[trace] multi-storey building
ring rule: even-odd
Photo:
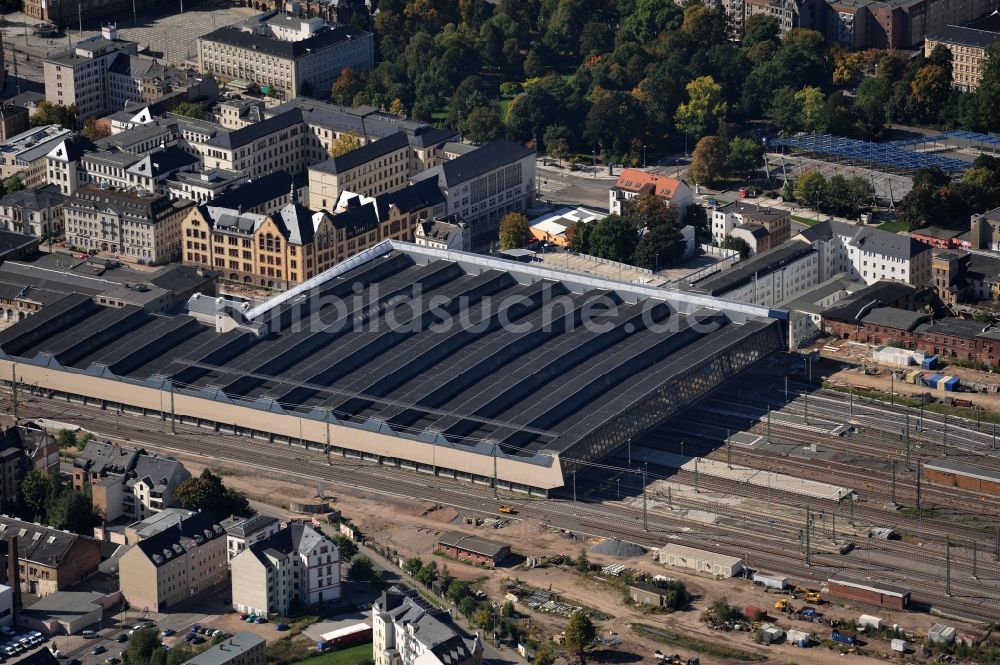
[[[29,129],[30,114],[27,108],[12,104],[9,100],[5,100],[0,106],[0,141],[4,141]],[[2,66],[2,59],[0,59],[0,66]]]
[[[80,121],[89,117],[101,117],[112,108],[112,93],[109,83],[108,70],[120,54],[137,56],[137,43],[118,39],[116,26],[110,25],[102,28],[102,34],[78,42],[74,47],[46,57],[43,61],[43,70],[46,98],[51,103],[67,106],[75,104]]]
[[[738,263],[733,267],[695,283],[693,288],[711,295],[737,301],[772,307],[780,302],[792,299],[820,283],[819,252],[802,238],[794,238],[779,246]]]
[[[72,135],[70,131],[58,125],[49,125],[30,129],[7,140],[0,144],[0,178],[5,179],[16,175],[27,189],[34,189],[46,184],[47,153]]]
[[[335,142],[346,136],[363,145],[403,132],[406,136],[410,147],[408,171],[410,177],[450,159],[443,150],[445,145],[458,139],[458,134],[454,129],[433,127],[421,122],[406,119],[369,107],[347,107],[302,97],[298,97],[280,105],[263,111],[268,118],[293,109],[300,110],[307,131],[305,141],[305,158],[308,164],[316,164],[327,159]]]
[[[199,203],[204,203],[217,197],[223,193],[247,182],[247,178],[243,173],[221,169],[201,169],[193,171],[180,171],[175,173],[165,181],[167,193],[173,198],[183,198]],[[283,191],[287,193],[287,187],[282,187]]]
[[[458,632],[448,614],[431,606],[425,601],[394,586],[385,591],[372,607],[373,659],[375,665],[481,665],[483,661],[483,646],[478,634],[468,638]]]
[[[794,28],[814,28],[822,10],[820,0],[743,0],[744,15],[743,24],[752,16],[759,14],[771,16],[778,20],[781,34],[785,34]]]
[[[924,44],[924,53],[926,58],[939,45],[948,49],[952,55],[952,86],[961,91],[974,91],[978,86],[982,77],[982,65],[986,58],[986,47],[1000,40],[1000,33],[953,25],[948,25],[927,35]]]
[[[46,185],[38,189],[15,191],[0,198],[0,228],[42,238],[49,238],[61,236],[63,232],[63,208],[66,198],[55,185]]]
[[[176,146],[158,148],[151,152],[139,155],[117,150],[98,150],[82,154],[77,164],[78,184],[90,184],[100,187],[163,195],[168,193],[167,180],[179,172],[195,170],[199,163],[199,159]]]
[[[309,200],[311,208],[329,210],[335,206],[342,192],[347,191],[370,197],[402,189],[407,186],[410,146],[406,135],[399,132],[309,167]]]
[[[935,34],[948,26],[968,23],[982,18],[995,9],[995,4],[989,0],[826,0],[825,19],[816,25],[825,25],[826,39],[852,48],[905,49],[912,48],[924,41],[925,37]]]
[[[612,214],[625,214],[629,201],[636,197],[646,195],[653,195],[663,200],[665,204],[674,204],[677,208],[681,220],[693,200],[693,192],[682,180],[630,168],[623,170],[615,184],[609,191],[609,209]]]
[[[474,247],[486,245],[496,239],[501,218],[511,212],[525,212],[534,204],[536,189],[535,151],[506,140],[498,140],[418,174],[412,181],[435,179],[446,201],[447,214],[458,215],[469,227]]]
[[[34,422],[28,421],[21,424],[9,427],[0,432],[0,514],[6,514],[14,511],[18,504],[20,481],[29,472],[33,470],[46,475],[59,473],[59,446],[55,438]]]
[[[177,260],[181,255],[181,221],[192,203],[184,200],[172,201],[168,196],[155,194],[145,195],[134,192],[107,190],[87,185],[80,188],[64,205],[64,214],[67,244],[87,250],[109,251],[135,261],[156,264]]]
[[[293,202],[270,214],[223,207],[223,203],[241,204],[239,198],[224,193],[225,201],[215,200],[192,209],[182,223],[182,262],[219,271],[225,279],[272,288],[282,288],[305,281],[354,254],[387,239],[412,241],[417,223],[444,212],[444,200],[434,181],[425,181],[375,198],[360,197],[350,192],[343,192],[335,215],[324,211],[315,212]]]
[[[23,0],[23,12],[37,21],[50,21],[61,27],[76,26],[81,17],[92,18],[112,15],[159,6],[156,0]]]
[[[78,489],[90,485],[93,504],[108,521],[124,516],[132,520],[142,520],[161,510],[175,506],[174,493],[179,484],[191,476],[181,463],[172,459],[149,454],[145,450],[125,448],[110,442],[90,440],[84,450],[73,462],[73,486]]]
[[[266,665],[266,640],[262,637],[251,632],[244,631],[226,639],[187,661],[184,665]]]
[[[219,586],[225,582],[228,575],[225,532],[209,513],[199,512],[135,544],[119,560],[119,575],[121,592],[133,608],[161,612],[191,597]]]
[[[981,253],[964,252],[959,250],[935,250],[932,262],[933,270],[933,285],[940,300],[947,305],[997,300],[1000,295],[1000,257],[992,256]]]
[[[241,612],[252,612],[265,616],[276,614],[287,615],[296,602],[310,607],[338,601],[341,595],[340,568],[340,555],[337,546],[320,531],[301,523],[293,523],[263,540],[250,546],[232,559],[232,601],[234,609]]]
[[[198,69],[226,80],[240,79],[257,84],[266,95],[283,99],[290,99],[299,95],[325,95],[344,68],[369,70],[374,64],[374,41],[372,33],[360,31],[348,26],[333,27],[318,19],[305,19],[282,13],[267,12],[237,24],[220,28],[198,39]]]
[[[0,515],[0,554],[3,571],[8,570],[8,558],[16,551],[21,593],[43,596],[65,589],[78,583],[97,570],[101,557],[99,542],[91,538],[41,525]]]
[[[295,173],[303,171],[306,165],[304,150],[304,132],[301,111],[292,110],[233,131],[219,131],[205,140],[188,140],[201,155],[206,168],[222,169],[242,172],[252,179],[279,170]]]
[[[930,285],[932,281],[932,252],[929,246],[905,235],[899,235],[866,226],[828,220],[805,230],[795,237],[807,240],[819,253],[819,281],[824,281],[839,274],[845,274],[870,284],[880,281],[899,281],[918,287]]]
[[[57,186],[63,195],[68,196],[76,192],[80,184],[79,164],[83,156],[96,147],[90,140],[79,134],[73,134],[62,138],[48,147],[44,159],[45,182]]]
[[[281,522],[276,518],[264,515],[259,514],[249,517],[233,516],[221,521],[220,524],[226,532],[227,542],[227,554],[229,561],[248,547],[269,537],[282,528]]]
[[[419,222],[416,228],[414,242],[418,245],[428,246],[440,249],[460,251],[471,251],[471,240],[467,225],[455,216],[446,216],[434,218]]]
[[[711,223],[712,238],[717,244],[721,244],[727,236],[742,238],[755,254],[774,248],[789,239],[791,227],[790,213],[782,209],[737,201],[713,209]]]

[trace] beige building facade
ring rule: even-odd
[[[982,68],[986,58],[986,48],[991,44],[1000,40],[1000,33],[955,25],[949,25],[928,35],[925,40],[924,54],[927,58],[938,45],[944,46],[952,53],[952,86],[961,91],[973,91],[977,89],[982,79]]]
[[[134,610],[161,612],[191,597],[222,585],[228,577],[225,531],[208,513],[196,513],[190,517],[132,546],[121,558],[119,564],[119,575],[121,591]]]
[[[47,102],[63,106],[76,105],[80,122],[89,117],[100,117],[106,114],[111,107],[113,93],[109,82],[108,71],[115,59],[121,54],[137,55],[137,43],[118,39],[115,26],[105,26],[101,35],[78,41],[74,47],[52,55],[43,60],[43,75]]]
[[[310,207],[316,210],[332,210],[343,192],[347,191],[371,197],[405,188],[408,182],[410,149],[406,134],[397,133],[355,149],[347,153],[312,166],[308,170]]]

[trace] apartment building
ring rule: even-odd
[[[763,252],[728,269],[693,284],[692,289],[717,297],[765,306],[773,306],[780,302],[790,300],[820,284],[820,254],[809,242],[797,237],[771,250]]]
[[[342,192],[347,191],[371,197],[402,189],[407,186],[410,148],[408,138],[404,133],[399,132],[357,148],[347,153],[312,166],[308,168],[310,208],[330,210],[335,206]]]
[[[898,281],[918,287],[932,284],[932,252],[929,246],[905,235],[899,235],[859,224],[852,224],[828,220],[803,231],[796,238],[807,240],[819,253],[819,282],[841,274],[845,274],[870,284],[880,281]]]
[[[141,193],[166,195],[169,191],[167,181],[177,173],[193,171],[199,166],[199,159],[176,146],[162,146],[154,151],[139,155],[119,150],[98,150],[81,154],[77,167],[77,184],[89,184],[99,187],[135,191]]]
[[[373,660],[375,665],[481,665],[483,661],[483,645],[478,634],[468,638],[458,632],[451,618],[446,612],[437,609],[415,594],[405,592],[396,585],[386,590],[372,606]]]
[[[689,206],[694,202],[692,189],[681,180],[630,168],[623,170],[615,184],[609,191],[609,209],[612,214],[626,214],[628,202],[637,196],[652,195],[661,199],[667,204],[672,204],[677,206],[681,221]]]
[[[459,216],[469,227],[474,248],[496,241],[502,217],[511,212],[525,212],[534,204],[536,189],[535,151],[506,140],[498,140],[418,174],[412,181],[417,182],[427,179],[435,179],[446,201],[446,214]]]
[[[220,586],[226,581],[228,575],[225,532],[212,516],[204,512],[199,512],[135,544],[119,560],[119,576],[121,592],[132,608],[161,612],[193,596]]]
[[[940,300],[947,305],[997,300],[1000,295],[1000,257],[957,250],[935,250],[932,261],[933,273],[933,285]]]
[[[175,506],[174,493],[179,484],[191,476],[181,463],[173,459],[148,453],[142,449],[125,448],[110,442],[91,439],[81,454],[73,460],[73,487],[79,489],[89,484],[94,506],[100,509],[106,520],[111,521],[123,516],[133,520],[142,520],[159,511]]]
[[[164,184],[168,195],[172,198],[183,198],[199,203],[205,203],[217,197],[223,193],[247,182],[247,178],[243,173],[221,169],[206,169],[202,168],[191,171],[180,171],[173,174],[165,180]]]
[[[8,570],[8,558],[16,553],[21,593],[41,596],[48,595],[75,585],[97,570],[101,560],[100,543],[94,539],[76,534],[5,516],[0,516],[0,554],[3,572]]]
[[[343,193],[335,215],[324,211],[316,212],[293,202],[270,214],[223,206],[227,201],[239,206],[239,197],[225,195],[225,201],[215,200],[192,209],[182,224],[183,241],[182,260],[186,265],[205,267],[220,272],[225,279],[271,288],[282,288],[302,282],[357,253],[387,239],[412,241],[418,222],[443,213],[445,202],[434,181],[425,181],[376,198],[361,197],[348,192]]]
[[[307,129],[304,152],[307,164],[316,164],[327,159],[335,141],[346,136],[363,145],[403,132],[407,137],[410,148],[408,171],[410,177],[450,159],[443,151],[445,144],[458,140],[458,134],[454,129],[434,127],[418,121],[404,119],[371,107],[348,107],[303,97],[298,97],[278,106],[264,110],[265,117],[270,117],[297,108],[302,114],[303,121]]]
[[[33,189],[46,185],[46,157],[49,151],[71,135],[70,131],[58,125],[49,125],[30,129],[0,143],[0,179],[6,179],[16,175],[27,189]]]
[[[781,34],[785,34],[794,28],[802,28],[815,29],[823,11],[822,0],[743,0],[743,8],[744,12],[743,23],[751,17],[755,15],[761,14],[773,17],[778,21]]]
[[[243,172],[250,179],[258,178],[276,170],[298,173],[305,170],[304,139],[304,129],[301,111],[291,110],[237,130],[217,132],[206,140],[189,141],[201,155],[205,168]]]
[[[12,231],[41,238],[60,237],[63,233],[63,208],[66,198],[55,185],[46,185],[38,189],[15,191],[0,198],[0,228],[6,231]]]
[[[65,203],[64,212],[67,244],[87,250],[110,251],[131,261],[159,264],[177,260],[181,255],[181,221],[193,203],[183,200],[174,201],[164,195],[102,189],[91,185],[84,185]]]
[[[78,117],[81,122],[88,117],[101,117],[113,109],[112,91],[109,82],[108,71],[119,55],[137,56],[137,43],[118,39],[116,25],[103,26],[101,35],[78,41],[75,46],[46,57],[43,61],[43,72],[46,98],[50,103],[67,106],[76,104]]]
[[[226,81],[237,79],[257,84],[265,95],[281,99],[289,99],[301,95],[325,96],[344,68],[367,70],[374,65],[374,39],[372,33],[360,31],[348,26],[330,26],[323,21],[274,12],[266,12],[234,25],[217,29],[198,39],[199,71],[208,72]]]
[[[56,185],[64,196],[69,196],[75,193],[81,184],[79,169],[80,160],[90,151],[95,150],[96,146],[88,139],[80,134],[72,134],[61,138],[48,147],[44,159],[45,183]]]
[[[89,19],[123,13],[130,13],[134,10],[141,11],[150,7],[158,7],[158,0],[24,0],[22,4],[24,13],[39,21],[50,21],[61,26],[77,25],[77,21],[81,16]]]
[[[282,523],[276,518],[259,514],[247,517],[232,516],[220,522],[220,524],[226,532],[227,542],[227,556],[230,561],[249,546],[261,541],[278,532],[282,527]]]
[[[0,106],[0,141],[4,141],[29,129],[30,115],[28,109],[24,107],[12,104],[9,100],[4,100]],[[2,58],[0,58],[0,66],[2,66]]]
[[[826,18],[820,25],[825,25],[827,40],[853,48],[906,49],[917,47],[929,36],[943,31],[949,26],[956,26],[973,22],[986,16],[995,9],[995,4],[988,0],[828,0],[825,9]]]
[[[781,209],[739,201],[735,201],[712,209],[711,228],[713,241],[717,244],[721,244],[727,236],[731,236],[744,239],[754,254],[772,249],[788,240],[790,236],[791,226],[790,212]]]
[[[252,632],[245,631],[239,633],[200,653],[190,660],[186,661],[185,665],[266,665],[266,639]]]
[[[455,216],[446,216],[438,218],[434,218],[421,221],[417,224],[414,241],[416,244],[441,249],[459,251],[471,251],[471,239],[467,225]]]
[[[310,607],[338,601],[341,597],[340,556],[337,546],[321,532],[305,524],[293,523],[265,539],[250,546],[232,559],[232,601],[234,609],[241,612],[252,612],[262,616],[287,615],[296,602]]]
[[[20,482],[27,473],[33,470],[43,474],[59,474],[59,448],[55,438],[34,422],[28,421],[21,424],[8,427],[0,431],[0,514],[6,514],[14,511],[18,504]]]
[[[939,45],[948,49],[952,55],[953,87],[961,91],[973,91],[977,89],[982,78],[982,66],[986,58],[986,49],[990,44],[1000,41],[1000,32],[955,25],[948,25],[927,35],[924,45],[925,58]]]

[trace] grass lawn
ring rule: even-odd
[[[885,222],[877,226],[877,229],[894,233],[907,230],[907,225],[901,221],[892,221],[888,222]]]
[[[298,662],[302,665],[357,665],[363,662],[372,660],[372,643],[365,643],[339,650],[331,651]]]
[[[796,215],[791,215],[792,220],[810,227],[818,224],[824,220],[823,218],[819,219],[815,217],[808,217]]]

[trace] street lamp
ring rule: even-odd
[[[644,143],[642,147],[643,153],[643,166],[645,169],[646,165],[646,146]]]
[[[593,160],[592,164],[593,170],[593,177],[596,178],[596,149],[595,147],[592,151]]]

